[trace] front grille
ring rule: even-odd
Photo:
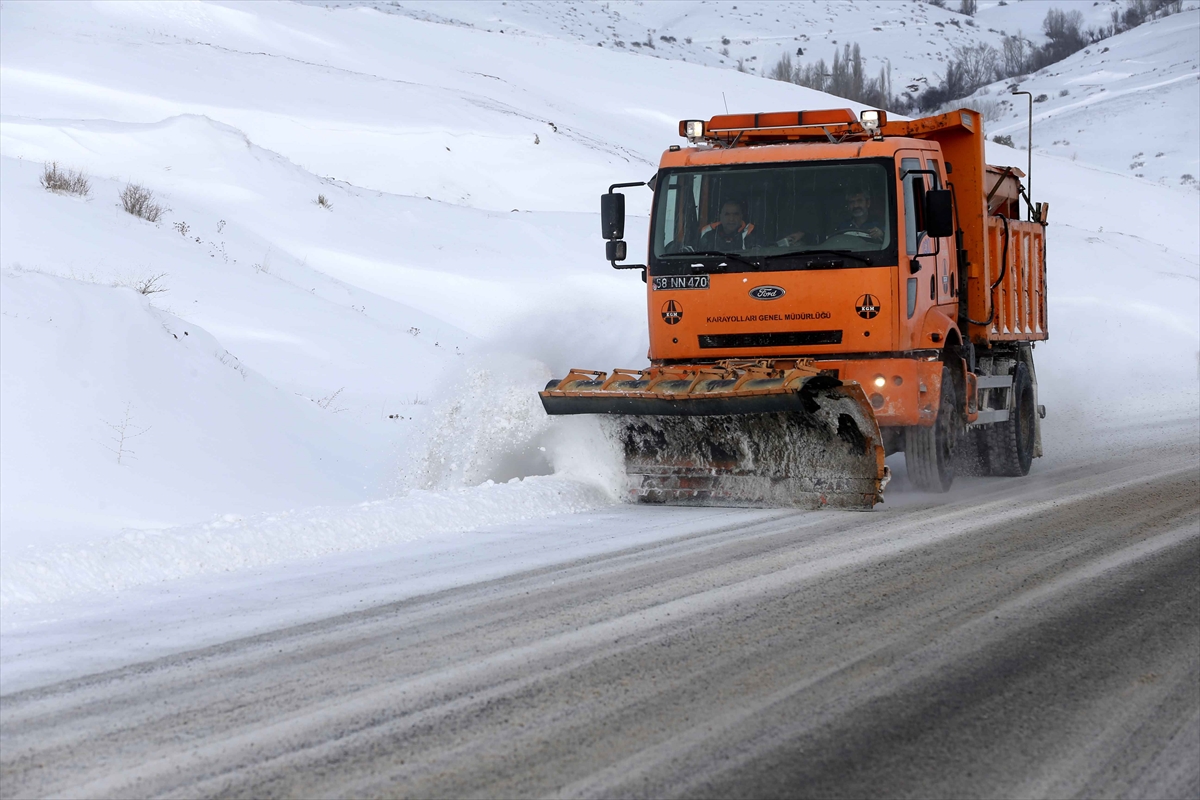
[[[842,340],[842,330],[782,332],[699,335],[699,346],[703,349],[792,347],[800,346],[840,344]]]

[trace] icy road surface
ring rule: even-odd
[[[1084,435],[1052,437],[1057,451],[1024,480],[969,480],[947,499],[896,492],[876,513],[698,510],[625,507],[522,524],[460,563],[460,585],[382,603],[389,571],[418,581],[412,558],[342,561],[341,583],[360,587],[356,608],[103,670],[102,639],[128,659],[133,641],[211,636],[223,617],[269,619],[282,601],[294,610],[337,587],[337,572],[283,576],[234,610],[216,588],[207,600],[145,605],[136,620],[116,607],[90,623],[95,642],[64,618],[12,632],[5,638],[5,689],[0,706],[0,794],[6,797],[271,796],[1065,796],[1194,797],[1200,792],[1200,449],[1194,409]],[[594,554],[554,563],[554,538],[578,553],[582,542],[599,543]],[[74,663],[75,677],[27,667]]]

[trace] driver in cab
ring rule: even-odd
[[[760,242],[753,224],[745,222],[745,206],[742,201],[730,199],[722,204],[718,220],[702,228],[699,249],[703,251],[719,252],[740,251],[760,246]]]
[[[835,229],[834,235],[847,234],[856,235],[881,243],[885,237],[881,222],[871,211],[872,204],[871,193],[865,186],[856,186],[852,185],[846,189],[845,198],[847,216]]]
[[[877,243],[882,243],[885,237],[883,225],[878,216],[872,213],[872,199],[870,190],[861,184],[852,184],[845,189],[843,198],[846,211],[844,216],[833,226],[832,232],[827,239],[842,235],[856,236]],[[801,230],[790,234],[777,241],[775,245],[783,247],[811,241],[806,231]]]

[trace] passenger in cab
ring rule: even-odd
[[[701,232],[699,250],[719,252],[740,251],[760,246],[760,237],[755,231],[754,225],[745,221],[746,211],[743,201],[730,199],[722,204],[718,220],[704,227]]]

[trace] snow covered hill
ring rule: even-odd
[[[391,14],[537,41],[559,40],[625,50],[634,54],[728,69],[740,66],[752,74],[767,76],[783,54],[799,65],[831,60],[848,43],[860,44],[868,78],[890,69],[893,93],[918,92],[939,81],[955,48],[985,44],[1002,51],[1004,36],[1017,35],[1036,45],[1044,44],[1043,21],[1052,9],[1079,12],[1082,30],[1105,28],[1128,4],[1119,0],[1086,3],[1073,0],[982,0],[973,18],[957,12],[957,1],[940,8],[924,2],[853,0],[789,3],[688,0],[660,3],[625,0],[550,4],[515,0],[303,0],[326,8],[370,7]],[[1035,148],[1157,180],[1178,183],[1184,175],[1200,176],[1192,166],[1198,154],[1179,150],[1198,135],[1196,94],[1200,48],[1200,10],[1189,0],[1184,13],[1161,19],[1103,41],[1039,73],[1020,88],[1046,97],[1035,109]],[[1020,134],[1028,117],[1026,102],[1005,103],[1009,79],[957,103],[985,111],[994,134]],[[1117,120],[1136,129],[1127,135],[1112,136],[1107,124]],[[1150,92],[1154,99],[1137,98],[1109,111],[1106,105],[1126,96]],[[765,109],[745,106],[741,95],[728,94],[726,101],[744,111]],[[1189,167],[1176,175],[1161,173],[1178,161]],[[1144,145],[1130,150],[1123,145],[1132,137]],[[1162,160],[1171,151],[1182,157]]]
[[[941,23],[949,13],[916,3],[800,4],[403,4],[386,9],[289,3],[13,3],[0,8],[0,600],[9,605],[212,570],[443,535],[451,529],[613,503],[612,461],[586,425],[550,426],[533,394],[550,375],[570,367],[639,366],[645,359],[644,286],[603,261],[595,198],[612,182],[648,178],[662,149],[677,142],[677,120],[735,110],[840,107],[853,104],[721,65],[721,37],[731,38],[730,54],[762,65],[806,35],[822,58],[834,41],[858,40],[868,54],[909,52],[914,37],[939,53],[961,38],[991,35],[985,28]],[[1090,414],[1150,393],[1177,403],[1196,389],[1200,327],[1200,192],[1148,179],[1185,173],[1198,148],[1193,124],[1144,179],[1086,163],[1089,151],[1035,156],[1035,191],[1051,204],[1051,342],[1037,350],[1043,399],[1055,420]],[[1140,90],[1113,105],[1105,129],[1129,131],[1127,150],[1160,97]],[[88,172],[92,190],[86,198],[46,192],[38,182],[47,161]],[[148,187],[167,210],[156,225],[122,212],[117,197],[129,180]],[[643,27],[676,39],[679,56],[651,58],[628,44]],[[1095,51],[1078,55],[1071,77],[1110,68]],[[992,161],[1025,165],[1025,152],[989,144]],[[804,16],[782,39],[769,10]],[[140,294],[133,289],[156,275],[165,293]],[[1182,32],[1173,64],[1194,59]],[[648,195],[631,193],[634,212],[645,214]],[[928,71],[926,53],[904,69]],[[634,221],[631,242],[644,235],[644,219]]]
[[[1105,167],[1129,175],[1177,187],[1200,189],[1200,102],[1200,10],[1192,10],[1150,22],[1100,42],[1022,81],[1009,80],[985,88],[959,103],[991,111],[990,134],[1011,136],[1017,146],[1025,147],[1029,114],[1029,97],[1007,98],[1007,90],[1015,84],[1033,95],[1034,151]]]
[[[999,47],[1004,31],[953,11],[920,2],[897,2],[893,0],[818,0],[814,2],[717,2],[713,0],[676,0],[672,2],[617,0],[608,2],[546,3],[519,0],[305,0],[321,7],[340,8],[367,6],[391,14],[537,41],[561,40],[662,59],[672,59],[728,70],[740,66],[750,74],[767,75],[783,54],[802,64],[831,59],[847,44],[859,43],[870,76],[891,66],[893,84],[898,92],[908,85],[924,87],[933,74],[942,72],[948,55],[955,46],[986,43]],[[748,97],[729,94],[730,108]]]

